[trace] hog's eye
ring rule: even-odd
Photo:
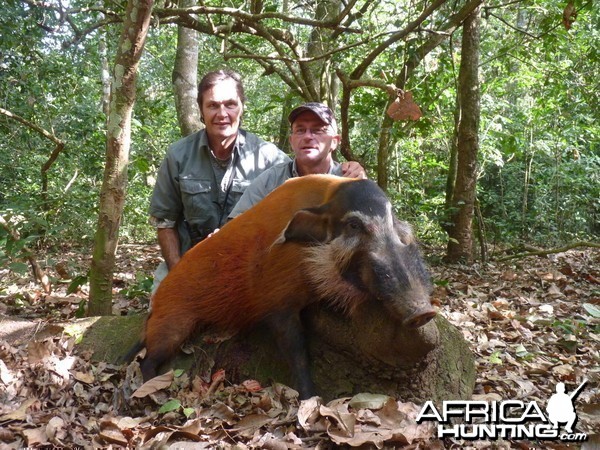
[[[359,218],[355,217],[351,217],[346,220],[345,224],[348,229],[355,232],[359,231],[363,231],[365,228],[363,223]]]

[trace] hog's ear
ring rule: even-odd
[[[324,243],[330,241],[329,220],[329,215],[325,213],[325,208],[317,208],[303,209],[296,212],[291,220],[283,231],[276,243],[292,242],[296,242],[314,244]]]
[[[394,217],[394,228],[401,242],[405,245],[409,245],[415,242],[415,239],[412,230],[411,226],[407,223],[401,221]]]

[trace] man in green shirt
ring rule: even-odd
[[[293,161],[280,163],[265,171],[254,180],[244,193],[228,217],[233,218],[250,208],[277,187],[284,183],[289,178],[311,174],[329,174],[353,178],[366,178],[366,174],[363,168],[355,162],[341,164],[333,160],[332,154],[339,144],[340,140],[334,115],[330,108],[321,103],[311,102],[297,107],[289,114],[288,119],[291,127],[290,144],[295,156]]]
[[[273,144],[264,141],[257,136],[239,128],[244,109],[245,97],[240,75],[227,69],[206,74],[200,83],[198,91],[198,101],[205,128],[178,141],[170,147],[158,173],[149,209],[151,223],[157,227],[158,240],[164,261],[155,272],[154,289],[186,251],[222,225],[250,182],[268,168],[279,163],[290,161],[288,157]]]

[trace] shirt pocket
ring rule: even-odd
[[[234,179],[232,185],[230,193],[231,201],[228,202],[231,208],[235,206],[251,182],[247,180],[238,180]]]
[[[182,200],[184,208],[184,214],[187,220],[192,222],[209,220],[214,214],[215,206],[213,202],[212,184],[211,180],[190,178],[180,179],[180,187],[182,195]]]

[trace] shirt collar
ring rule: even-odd
[[[242,152],[244,148],[246,141],[246,133],[243,129],[239,129],[233,148],[233,154]],[[209,149],[209,143],[207,134],[205,129],[203,129],[199,139],[199,148],[206,148],[207,152]]]
[[[294,177],[298,177],[301,175],[298,173],[297,166],[297,162],[296,158],[294,158],[292,164],[292,176]],[[340,164],[333,160],[332,160],[329,167],[328,174],[334,174],[334,172],[335,168]]]

